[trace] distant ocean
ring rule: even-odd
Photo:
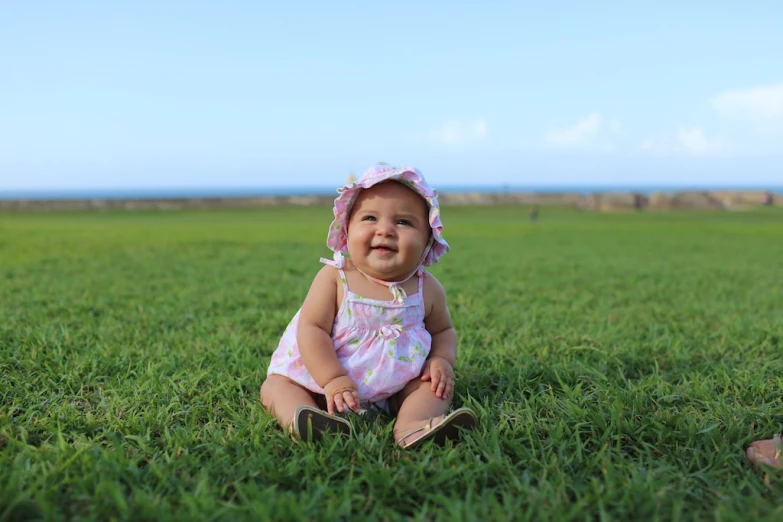
[[[152,188],[79,189],[57,190],[0,190],[0,199],[7,200],[27,199],[32,200],[99,199],[217,198],[226,197],[311,196],[337,196],[336,187],[298,187],[250,187]],[[647,194],[654,192],[669,192],[706,190],[729,191],[769,191],[783,194],[783,186],[684,186],[666,185],[662,186],[644,185],[615,186],[611,185],[547,185],[532,186],[510,185],[481,185],[461,186],[438,186],[438,193],[493,193],[516,192],[557,193],[632,192]]]

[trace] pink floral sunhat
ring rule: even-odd
[[[335,218],[330,226],[326,245],[337,254],[347,253],[347,226],[351,208],[361,191],[387,180],[394,180],[403,184],[416,192],[425,199],[429,208],[429,222],[432,232],[431,243],[423,258],[421,266],[429,266],[435,264],[441,256],[448,252],[450,246],[443,238],[443,225],[440,218],[440,212],[437,191],[430,187],[420,171],[416,167],[407,166],[396,168],[384,163],[377,163],[372,166],[357,180],[337,190],[340,195],[335,199],[333,211]]]

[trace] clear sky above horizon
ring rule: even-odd
[[[0,3],[0,190],[102,188],[316,186],[340,185],[350,171],[359,174],[373,161],[417,165],[434,185],[497,185],[783,185],[783,2],[601,2],[370,2],[42,1],[12,1]]]

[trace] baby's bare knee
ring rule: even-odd
[[[285,384],[286,378],[278,375],[270,375],[262,384],[260,388],[260,397],[262,404],[267,410],[272,411],[273,409],[274,398],[278,395],[280,387]]]
[[[405,396],[409,395],[421,389],[429,389],[431,386],[431,382],[427,381],[422,381],[420,377],[416,377],[408,382],[405,386],[402,391],[402,395]]]
[[[420,389],[427,388],[427,389],[432,385],[427,381],[422,381],[420,377],[413,378],[405,385],[403,389],[398,392],[389,399],[389,403],[393,410],[398,411],[405,400],[413,393]]]

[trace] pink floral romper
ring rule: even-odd
[[[411,380],[420,376],[423,366],[431,348],[431,336],[424,325],[423,279],[426,273],[422,270],[418,270],[418,293],[405,297],[400,302],[375,300],[362,297],[350,291],[343,270],[338,268],[344,291],[344,298],[335,318],[331,335],[338,359],[358,386],[363,409],[372,405],[386,410],[386,400],[400,390]],[[297,334],[300,309],[286,329],[277,348],[272,356],[267,375],[276,374],[286,376],[313,392],[323,394],[324,390],[316,382],[304,366],[297,344]]]

